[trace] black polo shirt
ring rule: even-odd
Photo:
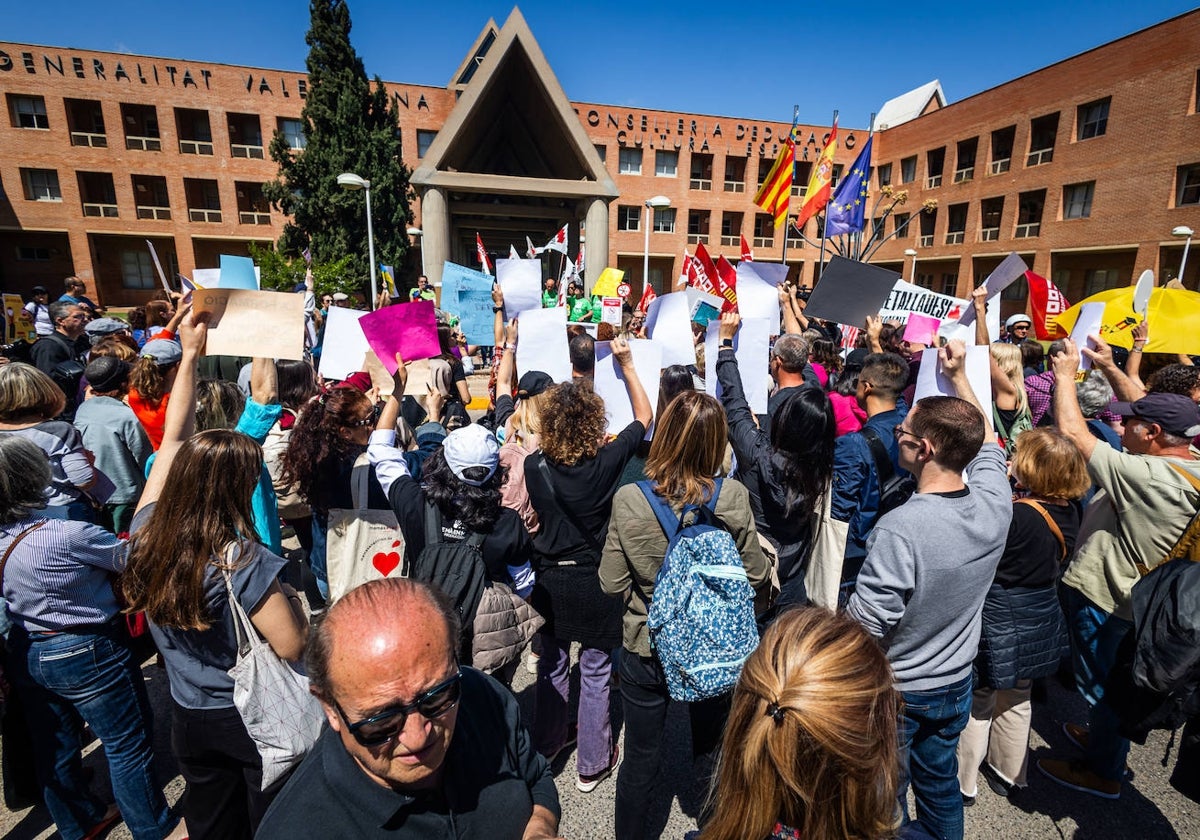
[[[345,749],[337,733],[327,727],[311,753],[295,772],[269,809],[256,835],[259,840],[310,838],[453,838],[482,837],[521,840],[536,803],[560,816],[559,799],[548,762],[533,749],[514,697],[494,679],[464,666],[461,698],[455,729],[445,761],[441,789],[403,794],[382,786],[367,776]]]

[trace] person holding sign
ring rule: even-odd
[[[582,286],[577,282],[571,282],[568,287],[567,303],[568,311],[568,322],[592,322],[593,318],[593,304],[584,292]]]
[[[1034,426],[1024,383],[1022,354],[1017,344],[1002,342],[991,342],[986,321],[988,290],[983,284],[972,291],[972,300],[975,312],[976,342],[977,346],[990,346],[990,361],[994,411],[992,420],[1001,446],[1010,460],[1015,453],[1017,437]],[[1023,326],[1028,329],[1029,323],[1027,319]]]

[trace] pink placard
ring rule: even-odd
[[[912,312],[908,317],[906,328],[902,340],[912,343],[918,343],[930,346],[937,346],[937,337],[941,322],[936,318]]]
[[[359,324],[370,347],[391,375],[396,371],[395,356],[398,352],[406,362],[438,356],[441,352],[437,334],[437,328],[433,302],[424,300],[387,306],[359,318]]]

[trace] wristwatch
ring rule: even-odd
[[[733,349],[734,344],[732,339],[727,339],[720,340],[720,349]]]
[[[494,314],[495,313],[499,313],[503,310],[503,306],[493,306],[492,310]]]

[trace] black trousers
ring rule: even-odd
[[[620,688],[624,717],[624,755],[618,772],[615,808],[615,837],[619,840],[639,840],[647,836],[646,819],[653,800],[654,784],[659,774],[663,731],[670,697],[660,665],[655,657],[642,657],[623,649],[620,653]],[[690,721],[693,760],[704,759],[701,765],[704,778],[698,780],[706,792],[715,754],[720,745],[724,727],[730,710],[731,693],[719,697],[687,704]]]
[[[282,785],[274,785],[270,794],[261,792],[261,761],[256,748],[235,708],[200,710],[185,708],[174,702],[171,737],[172,745],[181,773],[187,784],[182,801],[189,837],[193,840],[251,840],[274,795]]]

